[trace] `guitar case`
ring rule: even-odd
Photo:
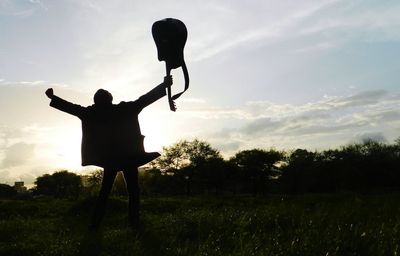
[[[171,94],[171,89],[172,88],[168,87],[168,98],[171,111],[176,111],[174,100],[178,98],[188,89],[189,85],[189,77],[187,68],[184,59],[184,48],[187,38],[187,30],[185,24],[181,21],[177,19],[171,18],[167,18],[155,22],[152,27],[152,34],[157,48],[158,58],[159,61],[165,61],[166,65],[166,75],[169,76],[172,69],[175,69],[181,67],[183,72],[185,82],[185,86],[183,91],[174,95]]]

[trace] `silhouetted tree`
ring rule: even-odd
[[[60,171],[52,174],[53,175],[46,174],[41,176],[36,179],[34,193],[37,194],[49,195],[54,196],[59,198],[74,197],[78,196],[82,189],[82,185],[80,176],[74,173],[66,171]]]
[[[35,183],[34,181],[35,187],[33,188],[34,194],[41,195],[54,195],[55,193],[55,185],[51,175],[49,174],[44,174],[44,175],[37,177]]]
[[[220,153],[216,149],[212,148],[210,144],[206,142],[196,139],[192,141],[183,140],[168,147],[164,147],[161,156],[152,162],[151,165],[152,166],[159,169],[163,172],[174,172],[190,165],[194,166],[198,166],[204,163],[208,159],[215,157],[220,157]]]
[[[11,198],[17,195],[17,191],[12,186],[5,184],[0,184],[0,198]]]
[[[288,154],[286,159],[287,165],[283,170],[281,181],[285,184],[287,192],[297,193],[307,191],[312,185],[314,177],[314,171],[316,170],[316,166],[318,157],[318,152],[311,152],[304,149],[297,149]]]
[[[103,171],[101,170],[97,170],[90,173],[90,174],[88,178],[89,186],[96,187],[101,185],[103,175]]]
[[[85,191],[87,192],[91,195],[97,194],[100,188],[102,181],[103,175],[103,171],[99,169],[92,172],[88,175],[86,176],[87,186],[86,188],[85,186]]]
[[[253,194],[256,194],[263,190],[265,190],[268,180],[278,175],[277,169],[274,165],[283,159],[285,153],[272,149],[268,151],[261,149],[253,149],[249,150],[240,151],[234,155],[229,161],[234,164],[239,171],[239,179],[246,182]]]
[[[368,140],[363,143],[353,144],[343,147],[341,151],[341,160],[345,168],[349,173],[346,186],[347,187],[353,186],[364,191],[368,191],[375,188],[399,186],[399,170],[397,165],[399,157],[398,151],[396,148],[396,144],[392,145],[389,145],[371,140]]]
[[[187,185],[188,189],[187,194],[189,194],[190,190],[190,183],[197,182],[204,188],[207,193],[211,192],[213,190],[216,195],[223,189],[225,184],[227,180],[229,170],[226,163],[222,157],[216,157],[205,159],[197,165],[192,167],[193,169],[193,174],[191,178],[187,174]]]
[[[180,141],[168,147],[163,147],[163,150],[161,156],[149,164],[154,168],[158,169],[164,173],[169,173],[173,174],[178,170],[190,164],[188,154],[187,155],[189,141]]]
[[[152,168],[142,172],[139,172],[139,181],[142,195],[147,195],[157,193],[160,191],[163,191],[161,187],[162,187],[161,178],[162,178],[162,174],[160,170],[156,168]]]
[[[169,184],[172,186],[176,186],[177,191],[182,190],[182,184],[185,188],[186,193],[188,193],[192,190],[209,190],[212,186],[217,192],[223,180],[223,166],[221,163],[224,161],[218,150],[212,148],[209,143],[195,139],[192,141],[183,140],[169,147],[163,148],[162,156],[152,162],[152,167],[160,170],[163,174],[167,175],[163,180],[176,181]]]
[[[213,148],[206,142],[197,140],[191,141],[181,141],[165,149],[161,157],[152,164],[153,168],[141,175],[143,189],[144,193],[189,194],[193,193],[228,190],[234,193],[251,193],[255,194],[268,191],[277,191],[297,193],[317,192],[352,191],[368,192],[377,189],[400,189],[400,137],[392,144],[371,140],[365,140],[361,143],[354,143],[335,149],[320,151],[309,151],[305,149],[298,149],[288,152],[272,150],[252,149],[237,152],[229,161],[225,161],[217,150]]]
[[[286,191],[295,193],[308,192],[356,191],[367,192],[383,188],[400,189],[400,172],[399,168],[400,152],[398,142],[394,144],[388,144],[377,141],[365,139],[362,143],[355,143],[344,146],[339,149],[327,150],[320,152],[312,152],[302,149],[297,149],[290,154],[287,159],[287,165],[283,170],[283,175],[280,182]]]

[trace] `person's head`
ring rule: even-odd
[[[94,103],[97,105],[107,105],[112,104],[113,97],[111,93],[106,90],[102,89],[100,89],[95,93],[94,98]]]

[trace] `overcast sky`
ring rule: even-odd
[[[72,102],[86,106],[92,104],[93,93],[101,87],[113,93],[115,102],[134,100],[160,83],[165,75],[164,63],[158,62],[151,31],[152,22],[168,17],[175,17],[185,22],[189,32],[185,55],[191,79],[191,87],[177,102],[178,112],[170,112],[166,98],[162,99],[143,111],[140,117],[147,151],[159,150],[181,139],[205,139],[227,156],[240,150],[258,147],[284,149],[304,148],[312,150],[333,148],[369,137],[382,141],[391,142],[400,135],[400,92],[399,85],[400,63],[400,1],[347,0],[287,1],[278,0],[238,1],[229,0],[205,1],[57,0],[0,0],[0,183],[23,180],[30,184],[37,175],[62,169],[80,172],[80,147],[81,131],[79,119],[50,108],[44,90],[53,86],[56,95]],[[182,72],[175,69],[173,90],[177,92],[183,89]]]

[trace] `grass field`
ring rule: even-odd
[[[87,221],[94,202],[92,198],[73,201],[49,199],[26,201],[0,201],[0,255],[327,255],[400,255],[400,194],[366,195],[344,194],[331,195],[269,196],[256,198],[248,196],[212,197],[176,197],[142,198],[142,226],[137,232],[126,227],[127,201],[115,198],[110,200],[103,227],[98,234],[86,232]]]

